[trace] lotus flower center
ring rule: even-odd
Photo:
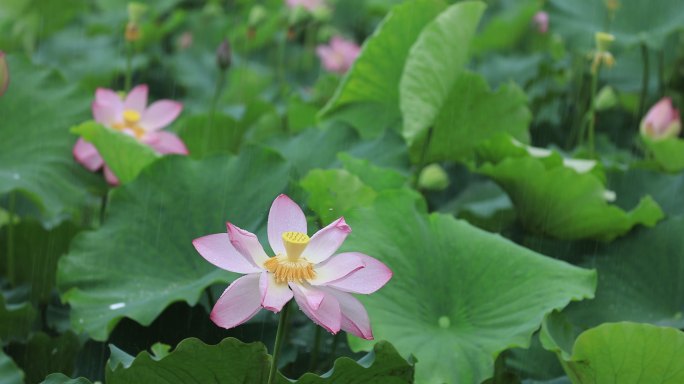
[[[135,137],[139,139],[143,137],[145,132],[143,128],[137,125],[141,118],[140,112],[133,110],[125,110],[123,113],[123,123],[115,123],[112,127],[117,130],[121,131],[125,131],[127,130],[135,135]]]
[[[270,258],[264,263],[264,267],[269,271],[274,274],[277,283],[285,283],[294,281],[301,282],[315,278],[315,273],[313,269],[313,264],[301,256],[310,239],[305,233],[297,232],[283,232],[282,237],[286,253],[284,256],[280,254]]]

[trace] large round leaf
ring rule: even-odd
[[[652,229],[643,229],[602,249],[584,266],[596,268],[599,273],[598,287],[595,300],[585,302],[570,306],[566,312],[572,322],[585,328],[612,321],[629,321],[644,322],[681,328],[684,327],[684,292],[681,285],[684,280],[684,239],[681,234],[684,233],[684,217],[679,216],[661,223]]]
[[[23,58],[9,57],[11,84],[0,102],[0,195],[16,190],[24,194],[40,209],[46,220],[54,222],[63,214],[73,216],[83,204],[89,190],[100,184],[97,176],[91,174],[73,160],[72,148],[77,138],[68,132],[71,126],[88,118],[89,99],[87,95],[80,93],[53,73],[36,67]]]
[[[150,384],[165,384],[171,382],[194,383],[243,383],[266,384],[271,359],[262,343],[245,344],[234,338],[226,338],[216,345],[208,345],[195,338],[182,340],[173,351],[152,349],[153,355],[147,352],[142,352],[135,358],[115,347],[111,347],[112,352],[109,362],[106,377],[109,384],[145,383]],[[357,384],[404,384],[413,383],[414,362],[403,359],[389,343],[379,342],[372,351],[357,362],[347,357],[337,359],[332,370],[321,376],[310,373],[304,375],[296,381],[291,381],[279,374],[276,379],[277,383],[319,384],[334,383]]]
[[[608,323],[589,330],[579,335],[572,348],[572,354],[564,350],[560,357],[564,360],[566,372],[574,384],[631,384],[644,383],[677,384],[684,382],[684,371],[683,367],[684,355],[684,333],[677,329],[636,323],[623,322],[621,323]]]
[[[112,354],[106,374],[107,384],[160,383],[232,383],[266,383],[270,363],[270,359],[263,344],[259,343],[245,344],[233,338],[228,338],[215,345],[208,345],[197,339],[191,338],[182,341],[173,352],[161,358],[142,351],[135,359],[126,355],[121,351],[112,347]],[[124,358],[120,359],[121,354]]]
[[[361,54],[345,77],[332,98],[321,112],[322,116],[330,116],[334,114],[347,121],[364,134],[378,134],[390,124],[397,122],[401,119],[399,108],[399,83],[409,51],[423,28],[439,14],[446,6],[440,1],[416,0],[395,7],[364,45]]]
[[[394,274],[392,280],[378,292],[361,298],[368,309],[376,340],[390,340],[403,355],[412,353],[417,357],[416,380],[422,383],[479,383],[493,374],[494,360],[499,353],[508,348],[529,345],[531,335],[539,326],[545,314],[557,308],[564,308],[570,301],[593,297],[596,273],[539,255],[498,236],[482,231],[450,216],[438,214],[427,215],[424,209],[418,208],[413,194],[399,191],[381,193],[372,207],[360,209],[347,218],[353,230],[343,249],[363,252],[385,262]],[[361,347],[359,339],[352,339],[354,347]]]
[[[270,203],[288,184],[289,168],[277,154],[261,149],[245,151],[240,157],[216,156],[197,161],[184,157],[169,156],[160,160],[144,170],[135,181],[115,190],[112,194],[104,225],[97,230],[81,235],[74,240],[69,254],[60,260],[58,271],[58,285],[63,294],[62,298],[72,306],[71,316],[74,329],[88,332],[96,340],[103,340],[124,315],[147,325],[172,302],[184,300],[191,304],[196,303],[203,289],[214,282],[227,280],[227,274],[210,264],[197,254],[191,243],[194,238],[213,233],[224,232],[228,220],[245,229],[255,231],[264,223]]]

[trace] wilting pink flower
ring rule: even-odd
[[[543,11],[539,11],[533,16],[533,21],[538,31],[538,32],[543,34],[547,32],[548,31],[549,21],[549,16],[547,12]]]
[[[0,96],[2,96],[5,92],[8,87],[10,79],[9,70],[5,56],[4,52],[0,50]]]
[[[285,0],[286,4],[288,8],[293,9],[300,6],[310,12],[314,12],[320,9],[327,7],[325,0]]]
[[[278,313],[293,296],[301,310],[317,324],[335,335],[340,329],[365,339],[373,339],[368,315],[364,307],[351,293],[370,294],[384,286],[392,276],[392,272],[381,262],[362,253],[350,252],[333,255],[351,231],[343,218],[339,218],[309,238],[307,234],[307,223],[304,214],[297,204],[285,195],[280,195],[273,201],[268,218],[268,241],[276,256],[269,257],[254,234],[227,222],[227,233],[212,234],[194,240],[193,244],[203,258],[220,268],[245,275],[232,282],[215,304],[210,317],[219,327],[232,328],[250,319],[262,308]]]
[[[92,104],[92,110],[95,121],[103,125],[114,129],[131,136],[153,148],[157,152],[161,154],[188,154],[186,146],[175,134],[160,130],[175,120],[182,110],[182,103],[170,100],[159,100],[147,107],[148,89],[147,85],[137,85],[127,96],[124,101],[114,90],[100,88],[96,90],[95,99]],[[94,145],[80,138],[74,147],[73,154],[76,160],[89,170],[95,171],[104,166],[104,173],[107,181],[113,185],[118,185],[118,180],[106,164]]]
[[[360,47],[352,41],[347,40],[339,36],[334,36],[330,41],[329,45],[319,45],[316,51],[323,64],[324,68],[329,71],[344,74],[351,66],[360,53]]]
[[[678,109],[673,107],[670,97],[664,97],[650,109],[646,115],[642,120],[640,126],[640,131],[642,135],[656,140],[679,136],[681,129],[681,123]]]

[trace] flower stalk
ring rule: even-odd
[[[268,384],[274,384],[277,370],[277,365],[278,359],[286,331],[288,314],[289,314],[290,302],[287,302],[284,306],[281,312],[277,330],[276,333],[276,337],[273,350],[273,355],[269,372]]]
[[[8,217],[7,238],[7,270],[8,278],[11,284],[14,285],[16,281],[15,276],[15,265],[14,242],[14,224],[15,218],[16,196],[16,192],[12,191],[9,195]]]
[[[317,365],[320,347],[322,335],[322,327],[315,327],[314,342],[310,358],[308,371],[314,373]]]
[[[642,79],[640,96],[639,101],[639,105],[638,116],[643,116],[645,111],[646,99],[648,94],[649,78],[649,60],[648,49],[645,44],[641,44],[642,70]]]
[[[216,54],[216,61],[219,73],[214,92],[211,105],[209,123],[211,129],[213,125],[214,118],[219,100],[225,86],[226,78],[226,73],[232,64],[232,51],[228,40],[224,39],[217,49]]]
[[[595,139],[596,105],[596,98],[598,90],[598,79],[600,70],[602,66],[611,67],[614,65],[615,61],[612,55],[609,51],[610,46],[615,39],[613,35],[607,33],[599,32],[595,34],[596,48],[591,57],[592,61],[591,66],[591,82],[589,98],[589,108],[587,112],[586,119],[588,127],[587,132],[587,136],[589,151],[591,157],[595,157]]]

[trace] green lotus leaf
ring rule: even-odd
[[[223,114],[216,114],[213,118],[208,115],[196,115],[183,119],[179,124],[179,135],[187,147],[190,154],[193,158],[201,158],[211,154],[222,153],[238,153],[246,127],[231,117]]]
[[[2,124],[0,131],[0,195],[16,191],[27,197],[40,211],[42,220],[52,225],[62,220],[64,216],[77,217],[90,191],[96,190],[104,186],[97,175],[91,174],[73,160],[72,151],[76,138],[68,132],[70,127],[88,118],[89,114],[90,97],[64,81],[54,73],[32,65],[27,59],[13,56],[7,56],[12,81],[0,104],[0,120]]]
[[[482,231],[449,215],[437,214],[428,215],[423,202],[412,193],[400,190],[381,193],[371,207],[359,208],[346,218],[353,231],[342,249],[363,252],[384,262],[393,272],[393,279],[378,292],[360,298],[368,310],[376,340],[386,340],[392,343],[402,355],[414,354],[419,362],[416,366],[416,381],[422,383],[478,383],[492,376],[496,356],[510,347],[528,347],[532,333],[539,327],[546,313],[566,306],[570,301],[593,297],[596,280],[596,273],[554,260],[519,246],[499,236]],[[354,337],[350,344],[357,349],[369,348],[370,344]]]
[[[454,81],[450,92],[434,120],[430,134],[426,130],[414,139],[410,151],[413,161],[426,163],[445,160],[464,161],[472,158],[476,147],[490,138],[506,133],[525,143],[529,142],[528,126],[531,120],[531,114],[527,106],[527,96],[515,83],[502,84],[496,92],[490,90],[483,76],[465,71]]]
[[[655,141],[643,138],[644,145],[651,157],[651,161],[655,163],[656,167],[670,173],[677,173],[684,170],[684,140],[677,138],[673,138]]]
[[[413,145],[417,139],[425,135],[429,127],[435,123],[443,108],[447,105],[451,106],[449,100],[453,95],[453,88],[468,61],[470,44],[486,5],[478,1],[464,1],[451,6],[426,26],[409,52],[399,85],[400,107],[403,120],[402,132],[409,145]]]
[[[405,186],[407,178],[394,170],[376,166],[366,160],[354,158],[345,153],[339,153],[338,158],[344,163],[345,169],[331,169],[327,170],[317,169],[312,170],[300,181],[300,185],[309,195],[308,205],[318,216],[323,224],[328,224],[341,216],[345,216],[357,208],[370,205],[377,198],[377,192],[390,189],[398,189]]]
[[[117,177],[121,183],[127,183],[135,179],[142,169],[161,157],[150,147],[141,143],[133,137],[104,126],[93,121],[89,121],[71,128],[71,132],[78,134],[85,140],[92,143],[97,149],[107,165]]]
[[[498,138],[481,147],[480,156],[485,163],[478,168],[478,172],[490,177],[507,192],[523,225],[529,232],[546,234],[561,239],[576,239],[591,238],[609,241],[628,232],[636,225],[653,226],[665,216],[658,204],[649,196],[642,197],[637,206],[628,212],[609,202],[615,197],[604,185],[602,172],[599,165],[592,165],[585,160],[564,159],[556,152],[550,151],[543,156],[534,156],[508,140]]]
[[[338,118],[347,122],[356,128],[363,136],[377,136],[385,128],[401,121],[401,113],[399,109],[399,84],[406,61],[412,46],[425,26],[429,23],[446,8],[442,1],[414,0],[397,6],[388,14],[372,36],[365,42],[360,55],[342,81],[333,97],[319,114],[323,118]]]
[[[134,358],[112,346],[112,356],[106,370],[106,380],[108,384],[140,383],[145,382],[150,384],[175,382],[188,384],[195,383],[200,384],[212,382],[221,383],[266,383],[271,359],[262,343],[245,344],[234,338],[227,338],[216,345],[208,345],[195,338],[182,340],[175,349],[163,358],[158,358],[146,352],[142,352]]]
[[[309,193],[308,205],[319,217],[323,225],[330,223],[339,217],[345,215],[355,208],[368,205],[374,201],[377,195],[373,189],[366,185],[355,175],[343,169],[339,169],[323,170],[317,169],[309,172],[306,177],[301,180],[300,184],[303,189]]]
[[[614,242],[608,247],[604,247],[596,251],[596,255],[583,265],[597,269],[599,273],[598,287],[595,300],[570,306],[566,312],[572,322],[585,329],[605,322],[630,321],[684,328],[684,298],[679,287],[684,278],[684,240],[681,235],[684,228],[684,217],[678,216],[658,224],[655,228],[638,230],[634,234]]]
[[[565,370],[573,384],[648,383],[676,384],[684,382],[684,371],[681,363],[684,359],[684,333],[677,329],[637,323],[621,322],[619,323],[607,323],[588,330],[579,335],[575,341],[571,351],[565,349],[559,355]]]
[[[265,224],[268,208],[275,197],[284,190],[288,183],[290,169],[278,154],[262,149],[244,150],[240,157],[212,156],[199,161],[179,156],[168,156],[147,167],[135,181],[112,191],[104,225],[96,230],[84,233],[75,238],[68,254],[61,259],[58,266],[58,284],[63,300],[71,305],[72,327],[79,332],[88,332],[95,340],[104,340],[122,317],[128,317],[144,325],[150,324],[169,304],[181,300],[195,305],[205,287],[217,282],[227,282],[233,275],[214,267],[197,254],[192,245],[192,240],[201,236],[225,231],[225,224],[228,220],[249,231],[256,232]]]

